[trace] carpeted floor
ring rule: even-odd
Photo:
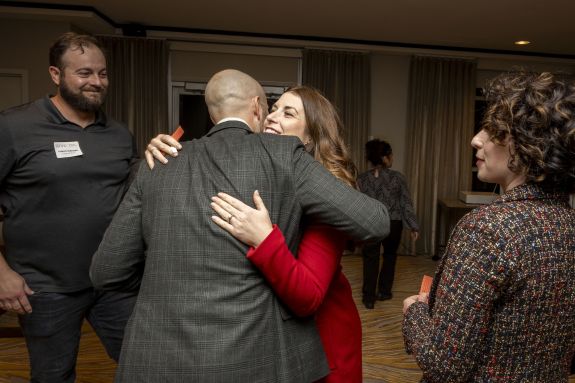
[[[397,263],[396,280],[394,284],[393,299],[382,302],[377,302],[374,310],[366,310],[361,303],[362,264],[360,255],[345,255],[342,260],[344,272],[350,281],[363,324],[364,383],[414,383],[419,381],[421,374],[412,357],[405,354],[401,332],[402,302],[405,297],[417,293],[423,274],[433,275],[437,263],[425,257],[400,256]],[[108,359],[101,345],[89,325],[85,325],[80,350],[77,371],[79,383],[112,383],[115,369],[114,363]],[[28,365],[26,349],[22,338],[0,338],[0,383],[28,383]],[[17,327],[15,318],[5,314],[0,319],[0,327]],[[575,383],[575,376],[571,376],[570,382]]]

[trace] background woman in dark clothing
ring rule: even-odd
[[[385,204],[389,211],[390,217],[390,234],[384,241],[363,245],[363,302],[366,308],[373,309],[375,300],[385,300],[392,298],[392,287],[394,278],[397,250],[400,244],[402,231],[404,222],[411,231],[411,240],[417,240],[419,229],[405,178],[401,173],[390,169],[393,163],[393,153],[390,144],[385,141],[377,139],[366,142],[366,157],[373,168],[360,175],[357,180],[359,190]],[[382,243],[384,248],[383,261],[380,272],[379,264],[380,250]]]

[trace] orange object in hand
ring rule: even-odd
[[[171,137],[178,141],[179,141],[182,136],[183,136],[184,132],[184,130],[180,127],[182,126],[178,126],[178,128],[172,133]]]
[[[429,293],[430,291],[433,280],[433,278],[427,275],[424,275],[419,292],[422,293]]]

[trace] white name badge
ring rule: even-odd
[[[78,141],[74,141],[72,142],[54,142],[54,147],[57,158],[66,158],[79,156],[83,155],[83,154]]]

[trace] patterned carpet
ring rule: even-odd
[[[397,264],[396,280],[394,284],[393,299],[382,302],[377,302],[374,310],[366,310],[361,303],[361,290],[362,270],[361,257],[357,255],[346,255],[343,259],[344,272],[350,280],[363,324],[363,341],[364,383],[413,383],[419,381],[421,374],[412,357],[405,353],[401,332],[402,302],[404,298],[417,292],[423,275],[433,275],[436,263],[425,257],[399,256]],[[77,373],[79,383],[109,383],[113,381],[115,366],[107,357],[102,347],[90,327],[86,325],[83,330]],[[0,338],[0,383],[21,383],[28,382],[28,366],[26,349],[22,338]],[[4,314],[0,319],[0,326],[17,326],[14,318]],[[575,375],[568,382],[575,383]]]
[[[343,269],[352,286],[354,297],[362,319],[363,339],[363,371],[365,383],[385,382],[392,383],[404,383],[419,382],[421,373],[413,358],[405,353],[401,329],[403,299],[416,293],[419,289],[421,279],[424,274],[433,275],[436,263],[424,257],[398,256],[396,276],[394,282],[393,297],[390,301],[377,301],[374,310],[366,310],[361,302],[362,266],[361,257],[357,255],[348,255],[343,258]]]

